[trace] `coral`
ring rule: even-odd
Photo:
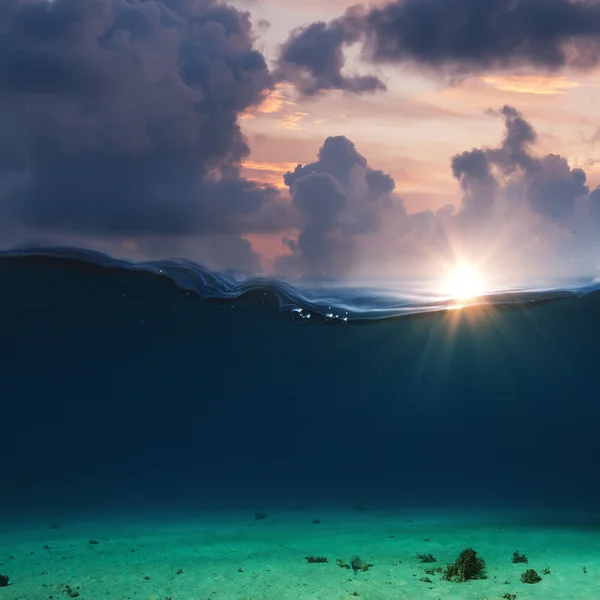
[[[527,569],[521,576],[521,581],[526,584],[534,584],[540,582],[542,579],[540,575],[533,569]]]
[[[418,560],[419,560],[423,563],[430,563],[437,562],[437,560],[431,553],[429,554],[418,554],[416,555]]]
[[[525,554],[520,554],[518,550],[514,552],[512,560],[513,563],[527,563],[529,562],[527,556],[523,555]]]
[[[459,556],[453,564],[447,566],[444,574],[443,579],[455,582],[464,582],[469,580],[485,578],[479,574],[485,567],[485,563],[483,559],[477,556],[476,551],[471,548],[466,548]]]

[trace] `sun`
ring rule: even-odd
[[[446,280],[444,288],[444,292],[449,295],[452,299],[459,300],[469,300],[484,295],[485,291],[485,284],[483,276],[474,268],[467,265],[459,265],[451,271]]]

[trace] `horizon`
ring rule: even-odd
[[[162,0],[130,1],[12,0],[0,7],[0,45],[5,51],[0,70],[0,239],[4,248],[31,243],[87,248],[130,260],[186,259],[216,271],[235,270],[297,282],[316,277],[345,282],[378,278],[396,284],[416,277],[430,281],[433,290],[453,289],[456,297],[535,282],[597,277],[600,270],[600,131],[596,107],[600,54],[600,1],[568,0],[395,0],[359,6],[347,1],[291,5],[280,0]]]

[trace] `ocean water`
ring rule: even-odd
[[[99,598],[347,598],[355,592],[366,598],[500,598],[515,591],[519,598],[595,598],[600,588],[600,402],[600,293],[591,285],[558,290],[520,290],[471,307],[443,309],[439,299],[387,298],[359,290],[296,292],[292,287],[260,279],[238,287],[229,279],[171,263],[135,268],[100,255],[63,250],[45,255],[29,250],[0,256],[0,375],[2,476],[0,480],[0,573],[12,577],[4,598],[43,598],[75,588],[84,600]],[[441,581],[421,582],[416,554],[433,547],[441,565],[475,542],[487,549],[488,579],[462,585]],[[539,556],[538,571],[552,564],[553,572],[536,586],[521,583],[510,558],[517,549]],[[357,552],[372,562],[372,569],[351,579],[334,561],[336,551],[341,557]],[[330,548],[329,562],[307,583],[304,557]],[[101,580],[113,568],[116,580]],[[180,563],[188,579],[175,574]]]

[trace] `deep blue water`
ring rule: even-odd
[[[369,507],[569,507],[600,511],[600,392],[600,293],[539,295],[522,303],[502,303],[395,318],[343,322],[323,318],[297,319],[293,311],[280,312],[281,300],[265,285],[246,288],[240,298],[202,299],[154,273],[63,258],[0,257],[0,378],[2,471],[0,505],[5,510],[57,513],[62,510],[249,508],[328,506]],[[207,289],[223,282],[206,281]]]

